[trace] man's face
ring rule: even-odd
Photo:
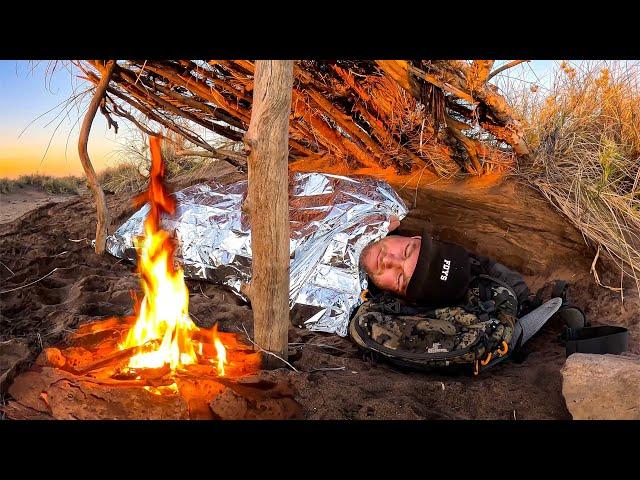
[[[415,269],[421,244],[421,237],[388,236],[375,243],[368,245],[363,251],[359,261],[375,285],[382,289],[405,296],[407,286]]]

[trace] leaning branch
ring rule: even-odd
[[[99,254],[103,253],[106,247],[106,239],[109,220],[105,196],[103,191],[100,185],[88,154],[88,140],[93,120],[99,107],[107,88],[112,73],[116,64],[115,60],[109,60],[106,64],[103,74],[97,86],[84,119],[79,136],[78,149],[80,159],[96,204],[97,218],[95,251]]]
[[[181,150],[176,150],[174,155],[181,156],[194,156],[212,158],[228,161],[235,166],[246,166],[246,157],[241,154],[232,151],[221,149],[217,149],[213,152],[204,150],[186,149]]]

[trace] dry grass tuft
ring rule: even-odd
[[[134,131],[117,153],[117,164],[99,173],[98,178],[104,190],[115,193],[136,193],[147,189],[149,171],[151,163],[147,135],[141,132]],[[170,181],[179,176],[185,181],[197,177],[201,178],[206,175],[212,164],[220,161],[216,159],[194,155],[185,155],[177,153],[184,150],[199,150],[187,145],[185,140],[172,132],[165,132],[163,134],[167,140],[162,142],[162,152],[165,171],[165,178]],[[216,148],[239,151],[240,146],[234,142],[217,142]]]
[[[10,193],[14,191],[16,187],[15,183],[16,182],[6,178],[0,178],[0,193],[3,194]]]
[[[590,62],[577,64],[561,63],[549,91],[511,92],[510,100],[526,121],[527,140],[534,153],[530,165],[520,165],[520,169],[557,209],[566,215],[596,247],[606,251],[622,272],[633,279],[640,290],[640,63],[636,62]]]
[[[17,189],[29,186],[43,190],[50,194],[77,194],[84,181],[80,178],[71,176],[61,177],[53,177],[46,175],[32,174],[30,175],[24,175],[14,180],[4,178],[0,178],[0,193],[10,193],[16,191]]]

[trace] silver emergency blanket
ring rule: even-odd
[[[313,312],[301,323],[311,330],[335,333],[346,337],[350,315],[361,302],[361,294],[367,287],[366,276],[357,263],[364,246],[384,237],[388,232],[391,214],[403,219],[407,213],[406,205],[386,182],[366,177],[348,177],[317,173],[295,173],[290,176],[289,188],[290,214],[290,307],[299,306],[303,312]],[[251,236],[249,215],[241,210],[247,191],[247,180],[224,185],[212,181],[195,185],[175,193],[177,207],[174,217],[162,216],[161,228],[174,233],[178,243],[176,258],[182,265],[187,278],[206,280],[227,286],[244,299],[240,289],[243,283],[249,283],[251,278]],[[136,254],[133,238],[143,233],[143,222],[149,210],[148,204],[140,209],[113,234],[107,238],[107,251],[117,257],[136,262]]]

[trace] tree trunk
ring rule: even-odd
[[[255,67],[254,96],[250,123],[245,139],[248,150],[248,193],[247,197],[252,233],[252,279],[248,291],[254,315],[254,331],[256,344],[263,349],[286,359],[289,320],[289,241],[288,166],[288,135],[293,79],[293,61],[267,61],[256,61]],[[263,358],[263,366],[268,369],[285,365],[273,355],[265,354]]]
[[[96,205],[97,216],[96,239],[95,249],[96,253],[101,254],[105,251],[106,244],[107,229],[109,222],[106,200],[104,193],[97,179],[96,174],[89,157],[87,148],[88,140],[93,120],[101,102],[108,85],[110,78],[115,66],[115,60],[109,60],[106,65],[103,75],[98,84],[83,121],[79,137],[78,147],[79,157],[86,175],[89,188],[91,189]]]

